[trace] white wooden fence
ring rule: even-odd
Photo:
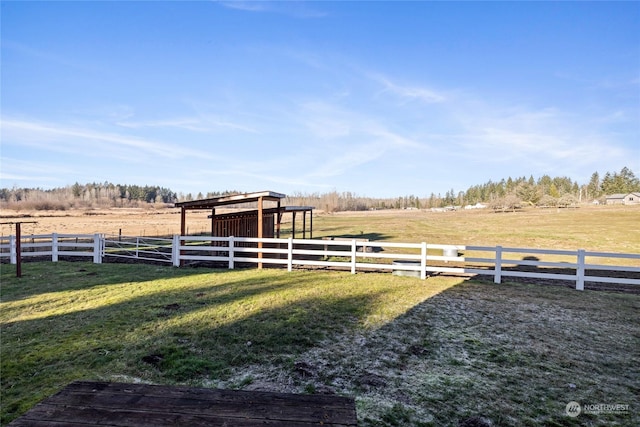
[[[52,262],[57,262],[60,258],[71,257],[91,257],[94,263],[102,263],[102,248],[103,240],[101,234],[62,234],[54,233],[43,235],[23,235],[21,241],[21,254],[22,258],[31,257],[51,257]],[[17,263],[16,238],[15,234],[10,236],[0,236],[0,259],[4,259],[9,258],[11,264]]]
[[[418,243],[369,242],[358,240],[328,240],[187,236],[174,235],[171,239],[93,235],[67,235],[55,234],[22,236],[22,256],[50,256],[54,262],[63,257],[91,256],[94,263],[100,263],[104,257],[132,258],[147,261],[165,262],[177,266],[195,262],[213,263],[231,269],[241,265],[279,265],[291,271],[294,267],[347,269],[354,274],[358,271],[392,271],[396,274],[414,274],[424,280],[431,274],[474,275],[492,275],[495,283],[501,283],[503,277],[511,277],[571,281],[578,290],[583,290],[585,282],[640,285],[640,254],[631,254],[574,250],[561,250],[432,244]],[[9,258],[11,263],[16,263],[15,236],[0,237],[0,259]]]

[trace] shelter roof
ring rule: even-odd
[[[189,201],[175,203],[175,207],[181,207],[187,209],[210,209],[220,206],[244,203],[256,202],[261,198],[264,200],[277,201],[286,197],[286,195],[271,191],[264,191],[260,192],[249,193],[230,195],[219,197]]]

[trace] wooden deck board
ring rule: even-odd
[[[79,381],[70,384],[58,393],[38,404],[28,412],[9,425],[13,427],[30,426],[138,426],[142,427],[181,426],[236,426],[240,427],[271,426],[306,427],[316,425],[341,427],[357,425],[354,399],[338,396],[285,394],[281,393],[258,392],[116,383]]]

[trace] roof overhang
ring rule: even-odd
[[[271,191],[258,192],[232,195],[213,198],[204,199],[189,201],[175,203],[175,207],[179,207],[187,209],[211,209],[220,206],[244,203],[249,203],[261,200],[278,201],[286,197],[287,195]]]

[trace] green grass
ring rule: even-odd
[[[2,265],[2,300],[0,314],[2,330],[2,420],[6,422],[72,380],[81,378],[138,380],[159,383],[201,384],[229,379],[235,369],[248,365],[270,363],[289,364],[298,355],[327,338],[341,333],[345,330],[375,328],[397,317],[421,301],[451,285],[451,281],[437,280],[426,286],[421,282],[388,275],[351,275],[343,273],[271,270],[218,271],[205,269],[178,269],[145,265],[62,263],[28,263],[23,265],[24,277],[16,279],[14,266]]]
[[[528,285],[492,285],[448,277],[431,277],[426,281],[387,274],[318,271],[180,269],[146,265],[71,263],[24,263],[24,278],[16,279],[14,266],[1,265],[2,300],[0,304],[2,421],[3,425],[75,379],[103,380],[316,393],[328,392],[355,396],[361,426],[455,425],[472,416],[483,416],[500,425],[638,425],[640,401],[640,328],[637,317],[640,301],[637,295],[577,291],[565,288]],[[587,403],[623,403],[631,406],[629,414],[582,416],[576,420],[564,415],[564,406],[571,400]]]
[[[579,249],[620,252],[640,253],[640,206],[588,206],[575,209],[527,209],[515,212],[498,213],[488,210],[478,210],[450,212],[406,211],[349,212],[327,215],[318,215],[314,220],[314,237],[331,236],[357,237],[396,242],[422,242],[444,244],[517,247],[574,250]]]

